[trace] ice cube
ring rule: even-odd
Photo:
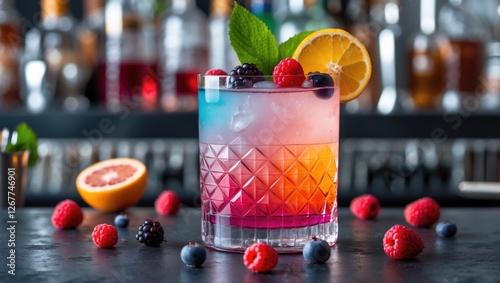
[[[255,115],[252,113],[250,105],[250,97],[248,96],[245,100],[244,104],[237,107],[237,109],[233,114],[230,124],[230,129],[234,132],[240,132],[248,128],[252,123],[254,121]]]
[[[255,83],[253,86],[253,88],[266,89],[273,89],[278,88],[278,84],[277,86],[274,82],[268,81],[262,81]]]
[[[312,81],[306,80],[302,83],[302,87],[305,88],[312,88],[313,86],[313,85]]]
[[[219,101],[219,84],[220,86],[219,77],[217,76],[206,76],[205,79],[205,99],[207,103],[215,103]]]

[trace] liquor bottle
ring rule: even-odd
[[[375,62],[377,63],[371,62],[379,68],[379,72],[381,84],[381,91],[377,106],[378,112],[382,114],[389,114],[397,109],[398,100],[400,100],[396,84],[398,74],[396,61],[398,48],[396,48],[398,38],[401,34],[401,28],[399,25],[399,6],[397,1],[393,0],[389,0],[381,6],[381,13],[383,16],[383,27],[378,34],[377,38],[378,46],[378,56],[373,57]]]
[[[91,104],[97,104],[99,100],[98,75],[99,63],[102,59],[104,52],[105,26],[104,12],[105,0],[86,0],[84,3],[84,19],[79,28],[79,36],[82,52],[82,56],[89,69],[90,73],[89,79],[85,88],[85,94]]]
[[[328,15],[324,9],[324,2],[321,0],[288,0],[286,15],[281,21],[279,26],[278,39],[279,42],[284,42],[294,35],[303,31],[310,30],[314,30],[332,27],[336,27],[341,26],[329,15]]]
[[[0,0],[0,85],[0,111],[14,110],[20,105],[19,78],[19,62],[18,60],[22,45],[21,28],[21,22],[16,10],[13,8],[11,0]]]
[[[229,0],[214,0],[211,5],[211,9],[208,26],[209,28],[209,69],[221,69],[228,72],[240,63],[234,50],[230,43],[228,31],[229,17],[233,8],[233,1]]]
[[[159,67],[161,71],[161,102],[163,109],[167,111],[178,110],[195,110],[197,107],[197,74],[207,71],[208,63],[206,17],[204,13],[198,8],[193,0],[174,0],[171,4],[167,12],[161,20],[159,31]]]
[[[41,0],[41,22],[37,27],[30,30],[26,35],[25,46],[21,60],[23,85],[25,90],[27,110],[38,112],[53,106],[69,111],[74,111],[87,109],[89,104],[83,93],[84,82],[87,81],[88,73],[82,58],[80,47],[77,37],[77,23],[71,14],[69,8],[69,1],[51,0]]]
[[[446,37],[436,31],[435,18],[435,0],[422,0],[420,3],[420,30],[411,38],[408,51],[409,83],[409,91],[413,101],[414,107],[418,109],[436,109],[440,104],[446,85],[446,63],[451,48]]]
[[[272,0],[251,0],[250,3],[250,11],[266,24],[270,31],[275,35],[276,35],[277,30],[276,32],[277,25],[276,20],[273,14],[273,11]]]
[[[474,94],[480,85],[480,80],[483,70],[485,58],[485,42],[489,37],[486,26],[467,9],[463,0],[448,0],[446,4],[439,10],[439,28],[448,38],[452,48],[447,70],[448,88],[454,90],[458,91],[461,96]]]
[[[150,61],[148,50],[147,46],[154,45],[156,42],[148,42],[148,38],[144,36],[144,25],[134,0],[108,0],[105,7],[105,49],[103,59],[100,63],[99,72],[99,85],[101,96],[101,100],[108,110],[115,112],[124,109],[136,111],[148,110],[144,105],[155,105],[158,98],[158,82],[155,64]]]

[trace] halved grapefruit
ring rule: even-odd
[[[141,162],[135,159],[127,158],[115,158],[101,161],[90,166],[83,170],[78,176],[76,180],[76,186],[79,193],[83,200],[90,206],[99,210],[107,212],[116,212],[125,210],[127,208],[137,204],[143,195],[145,191],[147,183],[147,170],[145,165]]]

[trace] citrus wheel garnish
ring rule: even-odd
[[[367,49],[359,40],[349,33],[341,29],[330,28],[316,31],[307,36],[297,47],[293,55],[293,59],[297,60],[302,66],[305,74],[312,72],[330,73],[335,81],[338,74],[340,89],[340,102],[346,102],[352,100],[359,96],[363,91],[368,83],[371,75],[372,69],[370,58]]]
[[[90,206],[99,210],[107,212],[116,212],[125,210],[127,208],[137,204],[143,195],[147,184],[147,170],[145,165],[141,162],[137,160],[128,158],[115,158],[101,161],[94,164],[83,170],[78,176],[76,180],[76,185],[78,192],[84,201]]]

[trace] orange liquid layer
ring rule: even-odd
[[[306,145],[254,146],[246,145],[217,145],[200,143],[201,164],[201,188],[203,211],[209,215],[222,216],[230,216],[235,221],[239,223],[245,222],[244,218],[249,217],[262,219],[265,223],[254,223],[258,226],[272,225],[274,217],[278,218],[287,217],[307,217],[306,221],[311,221],[311,217],[328,221],[334,205],[337,193],[337,177],[338,143]]]

